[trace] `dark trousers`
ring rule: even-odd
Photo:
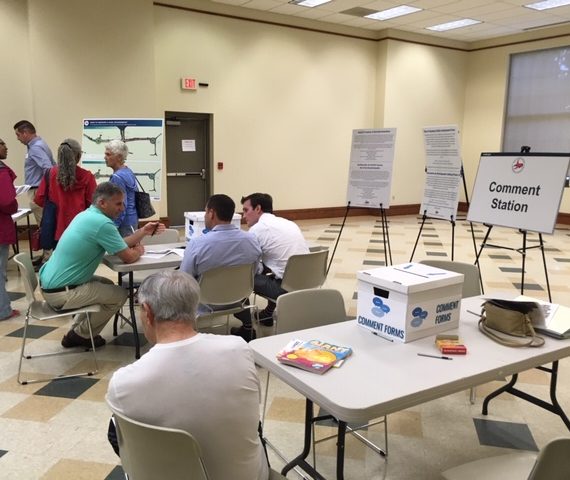
[[[257,294],[274,299],[287,292],[281,288],[281,279],[278,279],[271,275],[260,274],[256,274],[254,280],[254,292]],[[250,310],[247,310],[233,315],[243,323],[245,327],[251,327],[252,323]],[[269,301],[267,308],[271,313],[275,308],[275,302]]]

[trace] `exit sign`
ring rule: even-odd
[[[188,77],[184,77],[182,78],[181,79],[181,88],[185,90],[196,90],[197,88],[197,83],[195,78]]]

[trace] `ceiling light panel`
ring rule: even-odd
[[[537,2],[525,5],[524,6],[531,9],[540,11],[545,10],[556,8],[558,7],[570,5],[570,0],[545,0],[543,1]]]
[[[300,6],[308,7],[311,8],[319,6],[329,2],[332,0],[293,0],[289,2],[289,3]]]
[[[400,6],[377,12],[372,14],[366,15],[366,18],[383,21],[402,16],[407,15],[418,12],[422,10],[421,8],[413,7],[405,5],[400,5]]]
[[[473,25],[482,23],[481,21],[472,19],[463,19],[454,21],[428,27],[425,28],[432,31],[442,32],[455,29],[462,28]]]

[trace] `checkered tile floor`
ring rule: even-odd
[[[132,335],[126,328],[113,340],[110,325],[103,332],[109,343],[98,352],[99,372],[96,376],[21,386],[16,381],[23,317],[0,322],[0,479],[124,479],[117,458],[107,443],[106,432],[109,416],[104,397],[110,376],[119,367],[133,360]],[[389,456],[387,461],[353,438],[348,439],[346,451],[346,479],[438,479],[442,470],[478,458],[510,452],[514,449],[537,450],[552,438],[570,434],[558,417],[510,396],[502,395],[491,403],[489,416],[481,416],[481,400],[503,382],[478,386],[475,405],[470,405],[468,392],[463,392],[390,415],[388,419]],[[347,220],[325,286],[342,291],[349,315],[356,315],[356,270],[384,265],[386,258],[380,221],[373,217],[352,217]],[[304,400],[290,388],[272,378],[267,412],[266,435],[288,459],[299,452],[303,434]],[[486,294],[496,291],[517,293],[521,280],[521,255],[514,250],[494,247],[484,249],[481,255],[482,275]],[[570,228],[561,226],[553,235],[544,235],[547,265],[553,302],[570,305],[570,255],[568,251]],[[424,258],[451,259],[451,227],[449,222],[433,220],[424,224],[414,257],[418,261]],[[393,264],[407,262],[420,232],[420,220],[417,216],[389,217],[389,237]],[[26,361],[25,371],[37,377],[89,370],[91,359],[83,353]],[[70,323],[65,320],[36,325],[31,332],[30,351],[56,350]],[[299,222],[308,241],[333,248],[341,227],[341,218]],[[545,276],[540,250],[534,248],[526,255],[525,293],[547,300]],[[475,255],[470,225],[458,220],[455,230],[454,260],[472,262]],[[548,400],[548,374],[533,369],[520,375],[519,386]],[[318,445],[316,455],[317,467],[328,478],[334,478],[335,443],[329,440]],[[493,227],[488,244],[515,249],[522,247],[522,235],[515,230]],[[25,311],[26,301],[21,295],[23,288],[14,263],[10,261],[7,285],[13,299],[12,307]],[[565,359],[560,364],[558,395],[562,407],[570,413],[570,362]],[[383,424],[368,428],[366,434],[375,444],[384,445]],[[317,427],[318,439],[334,433],[334,425],[326,422]],[[474,225],[474,234],[478,248],[486,232],[486,227]],[[113,272],[102,266],[97,273],[115,279]],[[538,244],[538,236],[529,233],[527,241],[530,246]],[[282,461],[271,452],[273,468],[280,468]],[[260,369],[260,380],[265,384],[266,374]],[[259,334],[269,334],[269,328]],[[298,478],[294,472],[288,478]]]

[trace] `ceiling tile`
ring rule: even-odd
[[[249,8],[261,10],[269,10],[283,4],[277,0],[251,0],[246,4],[242,6]]]

